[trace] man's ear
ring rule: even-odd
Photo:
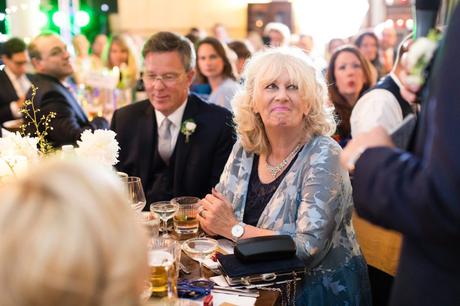
[[[31,63],[34,68],[36,71],[39,70],[40,70],[41,64],[41,60],[37,58],[31,58]]]
[[[187,79],[189,84],[191,85],[193,81],[196,74],[196,73],[195,69],[191,69],[190,71],[186,72]]]

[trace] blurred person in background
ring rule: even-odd
[[[361,52],[365,59],[369,61],[372,75],[373,85],[384,75],[381,62],[379,56],[379,41],[376,35],[372,32],[365,32],[356,37],[355,44]]]
[[[338,123],[336,132],[334,137],[343,148],[351,137],[350,118],[353,107],[361,95],[373,85],[372,78],[368,62],[356,47],[350,45],[346,45],[336,49],[330,60],[326,76],[328,84],[329,100],[333,104],[335,111],[337,123]]]
[[[404,236],[398,268],[391,294],[389,306],[417,305],[422,306],[440,305],[457,306],[460,301],[460,283],[458,277],[460,270],[458,263],[460,256],[460,167],[460,138],[458,134],[460,127],[460,90],[459,86],[460,72],[460,5],[451,7],[454,11],[450,18],[446,33],[440,44],[421,99],[421,111],[419,115],[411,151],[398,149],[384,128],[377,127],[352,139],[341,155],[342,166],[354,171],[354,183],[353,196],[356,209],[359,215],[377,225],[399,232]],[[430,14],[435,15],[442,1],[416,1],[431,9]],[[415,100],[420,86],[405,83],[405,88]],[[427,28],[431,27],[431,21],[427,20]]]
[[[23,107],[26,95],[31,85],[30,80],[29,81],[30,75],[26,74],[27,66],[29,59],[26,45],[23,40],[15,37],[10,39],[3,44],[3,53],[1,57],[5,66],[0,72],[0,124],[13,119],[21,118],[20,108]]]
[[[225,44],[231,41],[225,26],[221,23],[217,23],[211,28],[213,36],[214,37],[219,40],[222,44]]]
[[[135,89],[139,75],[138,67],[137,65],[136,56],[131,48],[128,44],[126,35],[121,34],[113,36],[109,44],[107,58],[106,67],[111,70],[118,69],[119,75],[119,81],[116,89],[113,95],[115,98],[115,103],[117,108],[125,105],[131,104],[133,100],[135,92]]]
[[[51,112],[56,113],[56,117],[49,123],[52,128],[47,131],[46,139],[56,148],[66,144],[75,144],[80,138],[82,132],[87,129],[93,130],[98,129],[108,129],[108,124],[107,120],[101,117],[96,117],[90,122],[88,118],[77,100],[75,93],[67,81],[68,77],[73,74],[73,68],[70,62],[70,55],[65,44],[58,35],[50,32],[40,34],[32,40],[28,47],[29,55],[33,66],[36,72],[31,81],[37,88],[36,95],[34,99],[34,103],[35,109],[40,109],[40,116],[45,116]],[[25,117],[28,132],[35,136],[35,130],[34,125],[30,117]],[[27,97],[31,95],[30,89]],[[29,106],[29,112],[33,112]],[[44,128],[40,128],[42,133]]]
[[[385,128],[389,134],[400,125],[405,117],[414,112],[414,108],[401,94],[403,74],[405,73],[402,58],[406,54],[411,43],[411,34],[405,38],[399,47],[394,67],[391,73],[382,78],[379,83],[364,94],[357,102],[352,112],[350,120],[351,126],[351,132],[353,137],[361,133],[366,132],[379,125]]]
[[[73,37],[72,42],[75,51],[74,66],[74,79],[77,84],[82,84],[84,81],[85,75],[92,69],[91,65],[91,61],[89,55],[89,42],[85,35],[80,34]]]
[[[101,68],[103,66],[104,62],[102,59],[103,54],[105,49],[107,45],[107,35],[103,34],[98,34],[94,39],[93,43],[91,46],[91,60],[93,67],[97,68]]]
[[[392,70],[394,62],[396,57],[396,53],[398,38],[396,30],[393,25],[385,25],[382,30],[380,40],[380,48],[379,52],[382,65],[383,72],[388,73]]]
[[[264,42],[261,36],[258,32],[254,31],[252,31],[248,33],[246,40],[248,41],[250,48],[251,52],[254,53],[263,50],[265,47]]]
[[[121,182],[113,171],[87,161],[83,162],[56,160],[51,159],[42,162],[23,177],[15,179],[0,186],[0,285],[2,289],[0,296],[0,306],[67,306],[76,305],[121,306],[140,306],[140,296],[144,289],[148,275],[147,252],[147,240],[132,211],[127,204],[128,200]]]
[[[189,31],[185,36],[187,38],[194,44],[192,45],[196,45],[202,37],[202,32],[199,28],[195,27],[191,27]]]
[[[308,54],[311,54],[314,46],[313,36],[305,34],[300,34],[299,37],[299,39],[296,45],[298,47]]]
[[[246,62],[251,56],[251,52],[247,45],[244,41],[238,40],[234,40],[228,44],[228,47],[233,50],[236,54],[237,56],[236,69],[239,77],[241,77]]]
[[[287,46],[290,44],[291,36],[291,32],[289,28],[289,27],[282,23],[278,22],[270,22],[265,26],[264,31],[264,36],[268,38],[268,46],[273,47]]]
[[[127,42],[125,37],[122,35],[115,35],[111,40],[108,47],[107,64],[106,63],[107,68],[112,69],[115,67],[118,67],[120,72],[120,81],[118,85],[120,89],[132,88],[136,83],[138,75],[138,69],[135,57]]]
[[[207,37],[199,42],[197,45],[197,82],[202,83],[209,84],[211,88],[211,92],[208,98],[209,102],[226,108],[231,111],[232,110],[231,101],[236,92],[238,91],[239,87],[234,74],[232,65],[221,42],[215,38],[211,37]]]
[[[335,51],[338,48],[346,44],[347,44],[347,40],[339,38],[332,38],[328,43],[326,47],[325,56],[326,61],[329,62],[332,55]]]

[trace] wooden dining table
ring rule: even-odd
[[[190,273],[191,274],[186,274],[181,271],[179,275],[179,279],[200,279],[200,266],[198,262],[192,259],[182,250],[181,258],[181,262]],[[280,294],[278,291],[259,289],[259,297],[256,299],[255,306],[276,306],[281,305],[281,299]],[[217,274],[206,267],[203,267],[203,273],[205,278],[208,279]],[[178,237],[172,230],[171,234],[172,238],[179,241],[183,241],[189,238],[191,238],[194,236],[184,236]],[[148,306],[153,305],[160,305],[161,303],[156,302],[155,298],[151,298],[149,301]]]

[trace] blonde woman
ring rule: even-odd
[[[147,273],[146,243],[144,235],[127,203],[121,184],[113,173],[96,165],[85,163],[72,163],[61,161],[46,162],[26,177],[0,187],[0,283],[1,289],[0,306],[67,306],[76,305],[123,306],[139,305],[139,297],[142,292]]]
[[[340,147],[329,135],[334,131],[335,125],[323,107],[326,94],[325,85],[318,72],[313,67],[308,56],[299,49],[279,48],[256,54],[245,69],[244,78],[244,90],[234,98],[235,121],[239,140],[235,145],[216,188],[201,201],[202,207],[199,218],[202,227],[209,235],[217,234],[233,240],[269,235],[287,234],[292,236],[296,243],[298,256],[304,260],[309,274],[297,286],[297,305],[317,305],[370,304],[370,292],[365,261],[360,252],[351,223],[352,202],[350,180],[347,172],[339,164]]]
[[[112,37],[109,45],[107,59],[107,66],[110,70],[117,66],[120,70],[120,79],[119,88],[131,88],[135,85],[138,75],[138,69],[136,61],[135,56],[132,51],[128,45],[126,37],[122,35],[116,35]]]

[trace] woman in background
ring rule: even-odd
[[[91,65],[91,60],[89,54],[89,42],[85,35],[80,34],[73,37],[72,42],[75,51],[74,66],[74,78],[77,85],[83,84],[85,76],[92,68]]]
[[[331,57],[326,75],[328,84],[329,99],[334,108],[338,124],[336,132],[333,137],[337,140],[343,148],[351,137],[350,118],[352,110],[358,99],[365,91],[371,87],[373,83],[368,61],[363,56],[359,50],[355,46],[346,45],[337,49]]]
[[[140,297],[148,274],[146,240],[143,231],[129,206],[122,184],[114,173],[96,164],[64,161],[44,161],[37,169],[30,171],[27,176],[5,184],[0,189],[0,283],[1,289],[0,306],[61,306],[65,305],[132,306],[140,305]]]
[[[139,75],[137,62],[134,54],[127,42],[127,37],[124,35],[114,35],[109,44],[106,65],[107,68],[113,71],[115,70],[119,72],[119,81],[114,92],[103,93],[101,99],[106,102],[105,110],[108,114],[109,119],[114,109],[133,103],[135,92],[135,88]],[[110,96],[104,96],[108,94]]]
[[[225,49],[221,42],[215,38],[211,37],[207,37],[199,42],[197,46],[197,79],[199,83],[209,84],[211,88],[211,92],[208,99],[209,102],[222,106],[232,111],[231,101],[238,90],[239,86],[236,80],[232,65],[228,57]]]
[[[365,59],[369,61],[370,65],[371,75],[372,73],[372,83],[375,84],[383,75],[383,68],[379,56],[379,41],[377,36],[372,32],[365,32],[356,37],[355,44],[361,52]]]
[[[107,68],[112,69],[115,67],[118,67],[120,71],[120,82],[118,85],[119,88],[133,88],[136,82],[138,75],[138,69],[135,57],[133,53],[126,42],[126,38],[122,35],[116,35],[111,39],[108,50],[107,63]]]

